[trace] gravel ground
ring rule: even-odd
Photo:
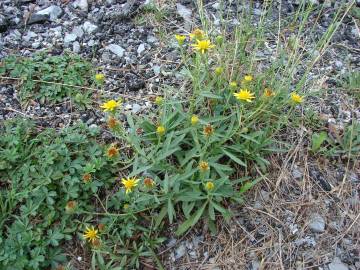
[[[170,237],[160,254],[168,269],[316,269],[333,270],[360,269],[359,218],[360,203],[359,199],[360,169],[358,162],[350,165],[338,160],[315,159],[307,151],[306,130],[289,131],[289,138],[293,138],[294,149],[284,156],[272,156],[272,174],[249,194],[244,207],[232,207],[236,215],[229,223],[219,222],[219,234],[215,237],[208,234],[201,225],[181,239]],[[89,60],[106,74],[106,95],[112,98],[125,97],[125,109],[140,113],[151,108],[153,97],[160,94],[162,85],[180,86],[182,80],[173,74],[179,67],[179,57],[169,41],[173,33],[188,31],[199,22],[194,1],[156,1],[166,7],[166,16],[160,21],[144,12],[151,1],[129,0],[78,0],[74,1],[24,0],[1,0],[0,5],[0,59],[12,54],[27,56],[46,49],[50,55],[58,55],[68,50]],[[309,76],[311,80],[317,82],[312,91],[322,89],[326,94],[311,100],[311,106],[331,128],[342,131],[344,126],[354,121],[360,121],[359,99],[346,90],[340,81],[349,71],[360,70],[360,50],[359,17],[346,16],[334,37],[328,50]],[[34,119],[44,126],[60,127],[81,120],[90,124],[103,124],[103,115],[96,108],[85,111],[74,110],[70,100],[51,106],[35,102],[23,108],[18,101],[16,82],[8,79],[0,79],[0,120],[12,118],[19,115]],[[325,1],[325,9],[313,14],[308,22],[316,24],[315,31],[311,33],[315,37],[324,33],[331,22],[339,1]],[[297,9],[299,0],[275,3],[274,22],[277,18],[276,8],[280,6],[282,17]],[[219,14],[219,1],[204,1],[207,16],[216,24]],[[229,24],[236,23],[236,4],[226,3],[226,9],[229,14]],[[254,1],[254,21],[261,15],[262,1]],[[304,45],[304,50],[312,48],[311,37]],[[269,43],[269,51],[262,52],[264,57],[273,54]],[[311,0],[316,7],[319,1]]]

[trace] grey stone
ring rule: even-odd
[[[161,68],[159,65],[155,65],[154,67],[153,65],[153,70],[156,76],[160,74]]]
[[[309,226],[309,227],[313,232],[320,233],[324,232],[325,228],[325,221],[323,217],[321,215],[317,214],[313,214],[310,219]]]
[[[343,67],[343,63],[341,61],[337,60],[335,62],[335,66],[338,68],[342,68]]]
[[[176,3],[177,12],[185,21],[189,21],[191,20],[192,12],[192,11],[183,5],[178,3],[177,5]]]
[[[145,44],[143,43],[141,43],[138,47],[137,51],[138,55],[141,55],[145,50]]]
[[[43,15],[48,16],[48,17],[50,21],[54,21],[62,15],[62,9],[59,7],[55,5],[52,5],[45,9],[41,10],[35,13],[38,15]]]
[[[124,55],[125,50],[120,46],[115,44],[111,44],[107,46],[106,49],[117,55],[119,57],[123,57]]]
[[[49,21],[49,15],[42,15],[34,13],[35,14],[32,14],[27,22],[27,24],[31,25],[32,24],[41,23],[45,23],[43,22]]]
[[[31,31],[28,31],[26,35],[24,36],[23,37],[24,40],[28,42],[33,38],[37,37],[37,34]]]
[[[328,265],[329,270],[347,270],[349,269],[348,266],[341,262],[341,260],[339,258],[335,257],[332,262]]]
[[[79,52],[80,54],[80,48],[81,50],[80,45],[80,43],[76,41],[73,43],[73,52],[78,54]]]
[[[82,28],[78,26],[75,26],[73,29],[72,34],[75,34],[78,38],[82,38],[84,34],[84,32]]]
[[[132,105],[132,111],[135,115],[137,113],[141,110],[141,106],[140,105],[135,103],[135,104]]]
[[[90,34],[91,33],[92,33],[97,30],[98,26],[95,25],[88,21],[86,21],[83,25],[83,27],[84,31]]]
[[[77,38],[77,36],[75,34],[71,33],[70,34],[68,33],[67,32],[64,38],[64,43],[67,44],[72,42],[76,40]]]
[[[186,247],[184,243],[182,243],[179,245],[180,246],[176,248],[175,253],[175,260],[179,259],[185,255],[186,251]]]

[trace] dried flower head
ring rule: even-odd
[[[76,201],[70,200],[72,201],[69,201],[66,203],[65,210],[67,213],[73,213],[77,205]]]
[[[111,129],[113,129],[117,127],[119,123],[114,117],[109,117],[108,121],[107,122],[108,127]]]
[[[194,29],[190,35],[189,35],[191,40],[196,39],[196,40],[200,40],[204,38],[205,36],[204,30],[203,32],[202,30],[197,28],[198,29]]]
[[[85,173],[82,177],[83,181],[86,183],[90,182],[92,179],[92,177],[90,173]]]
[[[199,168],[201,172],[205,172],[205,171],[209,170],[209,166],[208,162],[204,161],[200,161],[199,164]]]
[[[209,124],[207,125],[203,128],[204,135],[208,137],[212,135],[214,132],[214,131],[213,127]]]
[[[105,224],[101,223],[99,224],[98,225],[98,229],[101,233],[102,232],[105,230]]]
[[[107,150],[107,156],[108,158],[112,158],[118,155],[119,151],[118,149],[115,145],[111,145]]]
[[[275,95],[275,94],[271,89],[267,88],[265,88],[264,91],[264,96],[267,97],[271,97]]]
[[[153,188],[155,186],[155,182],[152,178],[146,177],[144,180],[144,185],[148,188]]]

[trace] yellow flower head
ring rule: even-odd
[[[216,67],[215,70],[215,74],[218,76],[222,74],[224,70],[222,67]]]
[[[127,194],[133,191],[133,190],[137,185],[139,181],[139,179],[137,179],[134,177],[132,178],[122,178],[121,182],[123,185],[126,191],[126,195]]]
[[[165,134],[165,130],[166,131],[164,126],[161,125],[157,127],[156,132],[159,136],[161,136]]]
[[[109,158],[113,158],[113,157],[117,156],[119,151],[118,150],[114,145],[113,145],[109,147],[107,151],[107,153],[106,153]]]
[[[120,101],[110,100],[110,101],[103,103],[100,107],[104,109],[105,113],[107,111],[114,112],[117,108],[121,106],[121,102]]]
[[[179,35],[177,34],[176,33],[175,38],[180,46],[183,45],[186,38],[187,37],[183,35]]]
[[[159,96],[158,95],[155,99],[155,104],[159,106],[163,103],[163,97]]]
[[[239,89],[241,90],[238,93],[234,93],[235,98],[241,101],[252,102],[252,98],[253,99],[255,98],[254,94],[249,91],[250,90],[244,89]]]
[[[95,75],[95,80],[99,83],[103,83],[105,80],[105,75],[100,73]]]
[[[264,96],[267,97],[271,97],[275,95],[275,94],[271,89],[267,88],[265,88],[264,91]]]
[[[83,235],[84,238],[90,242],[92,243],[96,242],[94,241],[99,238],[98,231],[99,230],[94,229],[94,227],[92,226],[90,227],[86,227],[86,229]]]
[[[236,81],[231,81],[229,84],[230,87],[233,91],[236,87],[237,89],[237,85],[238,86]]]
[[[155,181],[152,179],[148,177],[147,176],[144,180],[144,185],[148,188],[153,188],[155,185]]]
[[[209,191],[213,190],[215,186],[213,182],[211,181],[210,181],[205,184],[205,188]]]
[[[201,29],[194,29],[190,35],[189,35],[191,40],[196,39],[196,40],[200,40],[204,38],[205,36],[204,30],[203,32]]]
[[[208,170],[209,170],[209,166],[208,162],[204,161],[200,161],[199,163],[199,167],[200,171],[204,172]]]
[[[253,76],[251,75],[248,75],[244,76],[244,81],[247,82],[251,82],[253,80]]]
[[[91,174],[87,173],[83,175],[82,178],[85,183],[86,183],[90,182],[92,178]]]
[[[191,119],[191,123],[192,125],[196,125],[198,123],[199,119],[197,115],[192,115]]]
[[[118,122],[114,117],[110,117],[107,122],[108,127],[111,129],[113,129],[118,126]]]
[[[209,124],[205,126],[203,130],[205,136],[209,137],[210,136],[214,133],[214,131],[213,127]]]
[[[299,104],[303,102],[303,96],[298,95],[298,94],[294,92],[292,93],[291,94],[291,99],[294,103],[298,103]]]
[[[197,40],[197,42],[196,44],[192,44],[193,48],[203,54],[209,50],[215,47],[215,45],[211,44],[211,41],[209,40]]]

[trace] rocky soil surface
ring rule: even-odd
[[[218,237],[212,237],[198,229],[181,239],[170,238],[161,253],[169,269],[263,269],[266,262],[266,269],[316,269],[333,270],[360,269],[359,250],[359,214],[360,204],[359,200],[360,168],[349,170],[340,164],[329,164],[328,160],[321,164],[307,159],[307,153],[299,150],[286,156],[285,164],[278,164],[274,161],[274,168],[277,172],[261,187],[254,191],[245,207],[235,210],[238,216],[228,224],[222,224]],[[166,5],[166,16],[160,21],[146,15],[152,0],[61,0],[57,1],[43,0],[0,0],[0,60],[10,55],[29,56],[41,51],[51,55],[59,55],[67,51],[80,55],[94,64],[106,76],[105,95],[111,98],[124,97],[124,108],[138,114],[152,107],[152,97],[161,94],[164,86],[173,86],[176,90],[181,84],[181,78],[174,73],[179,69],[180,59],[173,45],[172,33],[186,33],[199,23],[195,1],[154,1]],[[346,16],[334,37],[327,52],[309,76],[318,82],[318,89],[326,89],[326,95],[312,100],[313,108],[335,129],[341,130],[349,123],[360,120],[360,106],[355,97],[347,92],[341,81],[351,71],[360,71],[360,49],[359,16]],[[9,78],[0,78],[0,121],[18,116],[31,118],[44,126],[60,127],[80,120],[90,124],[103,124],[103,114],[95,107],[87,111],[74,110],[69,99],[51,106],[35,101],[25,107],[20,104],[17,92],[17,81]],[[310,22],[317,24],[311,35],[322,35],[330,24],[340,1],[325,1],[324,9],[313,14]],[[300,1],[275,1],[273,21],[277,20],[279,6],[283,17],[297,9]],[[216,24],[220,17],[221,1],[203,1],[208,16]],[[232,1],[224,1],[229,15],[229,25],[238,23],[236,16],[239,6]],[[260,18],[262,10],[262,1],[254,1],[254,19]],[[273,50],[270,43],[268,51],[261,52],[263,57],[271,57]],[[312,47],[311,36],[304,45],[304,49]],[[320,4],[318,0],[309,0],[315,7]],[[348,183],[338,188],[345,176]],[[250,8],[246,3],[240,8]]]

